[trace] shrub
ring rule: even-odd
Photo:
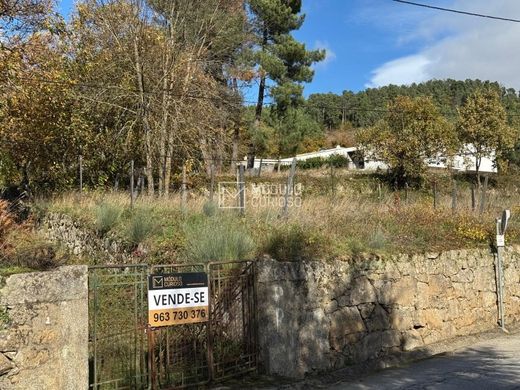
[[[96,207],[95,212],[95,223],[97,232],[101,235],[104,235],[110,231],[118,222],[122,212],[120,208],[109,203],[103,202]]]
[[[323,258],[323,254],[327,252],[325,249],[330,245],[328,237],[326,237],[308,227],[295,224],[286,224],[275,228],[268,239],[263,251],[278,261],[296,261],[310,259],[316,259]]]
[[[233,261],[246,259],[251,253],[254,248],[254,243],[250,236],[245,232],[244,227],[241,223],[233,218],[222,216],[220,218],[216,217],[188,221],[185,227],[186,241],[185,255],[190,262],[227,261]]]
[[[215,202],[207,201],[209,202],[204,203],[203,208],[203,212],[206,216],[210,217],[215,215],[218,210],[218,208]]]
[[[149,235],[153,233],[157,226],[153,219],[152,215],[144,210],[136,210],[131,216],[127,228],[126,233],[126,237],[129,243],[133,245],[133,246],[137,246],[143,242]]]
[[[14,227],[15,223],[14,219],[9,209],[9,203],[4,200],[0,200],[0,240],[1,242],[4,236]]]
[[[373,233],[370,238],[369,245],[370,249],[380,250],[385,248],[387,244],[387,241],[386,236],[381,227],[382,226],[377,226],[377,227]]]
[[[26,227],[13,230],[8,234],[2,246],[2,266],[23,268],[23,269],[46,270],[56,267],[65,263],[67,259],[64,251],[54,244],[48,241],[36,232]]]

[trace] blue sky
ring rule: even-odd
[[[497,81],[508,87],[520,89],[520,24],[453,14],[406,5],[387,0],[304,0],[305,21],[301,29],[294,34],[297,39],[306,43],[309,48],[327,48],[328,55],[325,61],[315,66],[315,79],[305,88],[305,94],[320,92],[331,92],[340,93],[344,90],[358,91],[366,88],[391,84],[406,84],[428,80],[450,78],[459,79],[474,78]],[[421,0],[421,2],[473,12],[520,19],[520,0]],[[59,6],[62,13],[69,13],[73,0],[61,0]],[[255,97],[254,85],[246,96]]]

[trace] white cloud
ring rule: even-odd
[[[404,84],[410,84],[414,82],[419,82],[428,80],[428,74],[426,69],[430,63],[429,59],[421,55],[412,55],[388,62],[383,65],[372,72],[372,77],[370,82],[364,86],[372,88],[390,84],[395,84],[399,85]]]
[[[329,63],[333,62],[336,58],[336,54],[335,53],[330,47],[329,43],[324,41],[317,40],[314,44],[314,50],[318,49],[325,50],[325,59],[315,65],[315,68],[325,68],[327,67]]]
[[[508,87],[520,89],[520,51],[516,48],[520,47],[520,23],[515,23],[447,13],[438,10],[422,14],[413,30],[406,36],[397,37],[399,42],[414,40],[422,42],[423,47],[415,54],[390,61],[375,69],[367,86],[380,86],[390,84],[408,84],[433,79],[476,79],[497,81]],[[456,0],[445,5],[453,8],[480,13],[513,18],[520,18],[520,2],[516,0]]]

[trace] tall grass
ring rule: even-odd
[[[182,211],[180,194],[173,194],[167,198],[141,196],[135,203],[133,212],[129,210],[129,198],[127,194],[94,194],[83,197],[81,208],[76,207],[76,198],[71,195],[52,201],[49,209],[66,213],[96,227],[96,211],[105,203],[103,214],[104,228],[126,238],[133,246],[145,242],[151,261],[169,262],[180,261],[198,262],[240,259],[268,254],[281,260],[351,258],[366,253],[411,253],[443,250],[474,246],[486,246],[491,242],[495,219],[503,208],[512,208],[513,216],[508,232],[508,243],[520,243],[520,225],[515,216],[520,213],[520,195],[518,191],[489,189],[485,212],[472,211],[470,186],[458,185],[457,210],[452,211],[451,188],[449,179],[444,186],[440,186],[436,209],[434,210],[432,192],[428,189],[394,192],[385,186],[379,192],[377,182],[360,176],[343,177],[338,174],[334,197],[327,188],[331,185],[326,174],[314,172],[307,177],[299,175],[296,182],[304,182],[302,206],[290,208],[288,217],[282,217],[281,207],[265,205],[254,207],[248,198],[245,216],[240,218],[234,210],[219,210],[202,195],[190,194],[186,207]],[[259,180],[283,182],[283,177],[271,174]],[[124,211],[119,217],[119,221],[114,223],[117,208]]]

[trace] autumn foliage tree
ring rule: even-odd
[[[512,127],[508,125],[507,116],[506,112],[497,93],[490,90],[478,90],[469,97],[466,102],[459,110],[459,119],[457,125],[458,134],[463,145],[462,153],[471,156],[475,159],[477,184],[481,185],[480,171],[482,159],[494,155],[498,158],[503,155],[514,146],[517,139],[518,132]]]
[[[416,182],[421,179],[427,167],[427,160],[452,155],[456,149],[456,138],[452,127],[441,114],[430,98],[424,97],[413,98],[401,96],[395,99],[388,105],[386,115],[376,125],[359,133],[359,140],[363,147],[365,155],[370,158],[382,161],[388,165],[392,179],[399,187]]]

